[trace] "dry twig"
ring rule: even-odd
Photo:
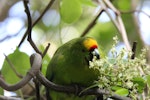
[[[36,21],[32,24],[32,28],[37,24],[46,12],[52,5],[53,4],[55,0],[50,0],[50,1],[42,13]],[[23,42],[28,34],[28,31],[26,31],[19,44],[18,47],[20,47]]]
[[[93,28],[96,23],[97,20],[104,10],[105,9],[100,9],[99,13],[98,14],[94,19],[87,27],[81,35],[81,37],[85,36],[90,30],[91,29]]]
[[[125,28],[125,27],[122,20],[120,12],[117,10],[109,0],[101,0],[103,1],[99,0],[98,0],[100,3],[103,9],[105,9],[105,11],[108,15],[117,29],[119,33],[120,33],[125,44],[128,50],[131,51],[130,43],[129,42]],[[114,20],[110,14],[108,10],[108,8],[109,8],[114,11],[115,15],[116,13],[116,19],[118,20]]]

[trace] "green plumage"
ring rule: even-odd
[[[96,79],[97,81],[98,76],[98,72],[95,70],[91,68],[89,68],[89,62],[92,58],[91,53],[83,44],[84,40],[88,39],[87,37],[83,37],[81,38],[77,38],[70,41],[66,43],[60,47],[58,48],[50,62],[47,69],[46,76],[47,79],[57,84],[64,85],[78,85],[87,87],[94,84],[93,83]],[[74,99],[80,97],[73,97],[72,95],[69,97],[73,98],[69,100],[76,100]],[[52,99],[55,100],[60,100],[58,99],[54,98]],[[82,98],[80,99],[82,100],[84,99]],[[63,100],[62,97],[61,100]],[[79,100],[79,99],[75,99],[77,100]],[[65,98],[64,100],[66,100]]]

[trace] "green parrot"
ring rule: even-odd
[[[46,78],[51,81],[57,84],[64,85],[77,85],[85,87],[88,87],[94,84],[94,80],[95,82],[98,78],[98,71],[92,68],[89,68],[89,61],[93,61],[92,60],[94,56],[98,59],[100,59],[100,57],[98,49],[98,45],[95,39],[94,39],[90,37],[79,37],[81,38],[76,38],[64,44],[57,49],[52,58],[48,66],[46,74]],[[47,87],[47,95],[51,94],[50,95],[51,99],[54,100],[94,100],[92,96],[79,97],[72,94],[67,94],[54,91],[51,90],[49,94],[49,90]]]

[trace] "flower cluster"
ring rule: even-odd
[[[115,39],[114,37],[115,42],[111,50],[110,51],[112,55],[112,57],[105,57],[99,60],[96,60],[94,57],[93,61],[90,62],[90,68],[95,68],[93,69],[99,70],[99,80],[95,83],[101,88],[107,89],[121,95],[125,96],[129,96],[133,98],[134,99],[138,98],[136,97],[137,93],[142,93],[144,89],[146,86],[147,82],[145,78],[149,73],[150,75],[150,66],[146,64],[146,60],[145,57],[147,49],[143,49],[141,55],[140,53],[139,57],[134,57],[136,58],[132,59],[131,60],[132,52],[128,51],[125,49],[123,48],[118,54],[116,48],[115,48],[118,41],[117,37],[116,36]],[[126,59],[125,57],[126,55]]]

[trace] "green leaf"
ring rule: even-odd
[[[25,75],[26,73],[30,67],[29,56],[26,54],[22,52],[20,52],[18,48],[14,51],[15,52],[7,56],[9,60],[17,72],[22,75]],[[12,68],[8,62],[7,62],[6,58],[5,58],[1,71],[3,76],[7,83],[8,82],[9,84],[13,84],[19,81],[20,79],[20,78],[16,76],[16,75],[12,69]]]
[[[114,0],[113,4],[119,9],[122,10],[129,10],[131,7],[131,1],[129,0],[115,0],[117,1]]]
[[[97,6],[91,1],[93,0],[78,0],[82,2],[80,3],[90,6]]]
[[[130,0],[120,0],[118,3],[119,8],[122,10],[127,10],[131,8],[130,4],[131,6],[131,4]]]
[[[147,75],[146,78],[147,83],[150,88],[150,75]]]
[[[134,84],[138,84],[137,89],[139,93],[142,93],[144,89],[146,84],[145,85],[145,80],[141,77],[134,77],[136,78],[132,78],[134,79],[132,80]]]
[[[61,16],[63,21],[67,23],[72,23],[78,20],[82,13],[82,9],[81,4],[79,0],[62,0],[62,5],[61,3],[60,10]]]
[[[113,86],[112,85],[111,90],[116,91],[120,89],[122,89],[122,87],[117,86]]]
[[[129,92],[128,89],[122,88],[120,89],[118,89],[115,93],[122,96],[128,96]]]

